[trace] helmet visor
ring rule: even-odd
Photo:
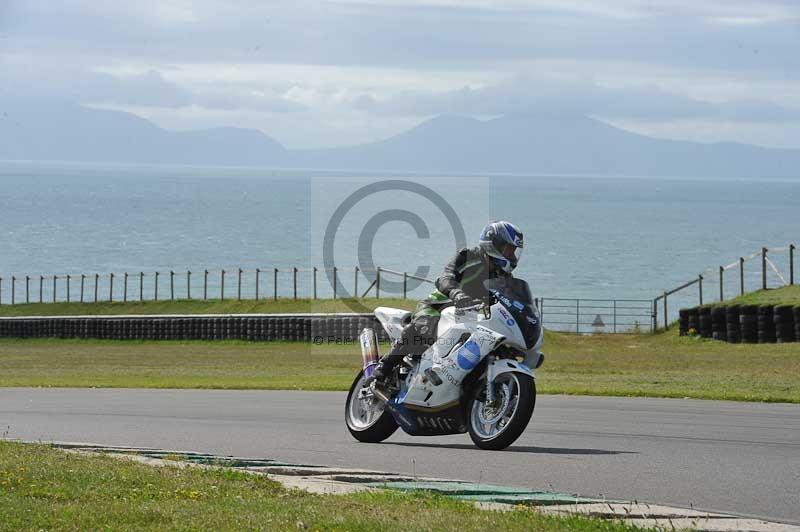
[[[505,243],[499,248],[502,255],[513,264],[517,264],[517,263],[521,257],[523,249],[522,247],[517,247],[510,243]]]

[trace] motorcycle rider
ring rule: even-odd
[[[406,355],[419,356],[436,340],[436,332],[441,310],[452,305],[461,308],[477,304],[489,294],[483,285],[483,280],[504,276],[509,276],[516,267],[523,251],[523,234],[516,226],[506,221],[496,221],[488,224],[481,233],[478,246],[474,248],[462,248],[445,266],[443,272],[435,282],[436,288],[427,299],[420,302],[412,315],[411,322],[404,328],[401,338],[381,360],[374,370],[367,384],[374,380],[380,385]]]

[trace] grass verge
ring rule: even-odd
[[[340,495],[316,495],[285,488],[263,476],[228,470],[206,470],[191,468],[154,467],[109,457],[76,455],[44,445],[0,442],[0,529],[16,530],[67,529],[87,530],[112,529],[194,530],[268,529],[273,530],[395,530],[399,528],[415,530],[627,530],[622,524],[576,517],[560,518],[544,516],[531,509],[522,508],[507,512],[488,512],[462,502],[431,494],[387,492]]]
[[[397,298],[364,298],[362,299],[287,299],[235,300],[176,300],[131,302],[65,303],[33,303],[0,306],[0,317],[23,316],[107,315],[201,314],[294,313],[321,313],[354,312],[354,308],[366,307],[370,311],[379,306],[388,306],[397,308],[414,309],[416,301]]]
[[[733,300],[724,302],[723,304],[732,304],[730,303],[742,304],[769,305],[767,304],[778,305],[795,305],[800,306],[800,285],[794,285],[775,289],[759,290],[754,292],[748,293]]]
[[[236,341],[217,342],[74,340],[42,339],[1,339],[0,344],[0,386],[191,388],[347,390],[360,365],[359,345],[321,345],[282,342],[256,343]],[[548,332],[545,341],[546,363],[537,373],[538,392],[591,395],[676,397],[800,403],[800,346],[796,344],[731,344],[689,337],[680,337],[673,328],[670,332],[651,335],[602,335],[586,336]]]

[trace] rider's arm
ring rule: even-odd
[[[461,267],[466,263],[468,250],[465,248],[458,251],[454,257],[445,265],[443,272],[436,281],[436,289],[450,299],[451,291],[460,289],[459,283],[461,279]]]

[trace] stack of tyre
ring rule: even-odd
[[[681,336],[694,335],[732,343],[777,343],[800,342],[800,306],[786,305],[746,305],[733,304],[729,305],[707,305],[679,310],[679,330]]]

